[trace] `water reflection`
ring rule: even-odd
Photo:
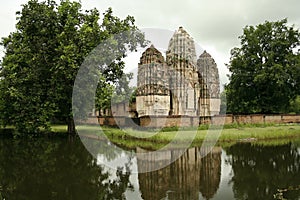
[[[146,200],[161,199],[199,199],[199,192],[207,199],[212,198],[217,191],[219,187],[221,171],[221,147],[217,147],[205,157],[201,158],[200,148],[194,148],[188,149],[186,153],[173,163],[167,167],[164,168],[157,171],[139,174],[139,180],[140,190],[142,194],[142,198]],[[165,159],[169,159],[176,154],[179,150],[170,150],[165,153]],[[148,159],[144,160],[138,158],[138,168],[142,167],[142,168],[149,164]]]
[[[266,146],[247,143],[240,143],[224,149],[217,147],[205,157],[201,158],[200,148],[191,148],[178,160],[167,167],[157,171],[139,174],[139,184],[142,198],[146,200],[155,199],[251,199],[255,200],[260,199],[274,199],[274,195],[278,189],[293,188],[299,188],[300,184],[300,148],[297,142],[283,145],[270,145]],[[300,190],[292,190],[284,193],[284,198],[295,200],[300,199]],[[138,158],[138,167],[145,167],[148,163],[142,158]],[[176,150],[166,152],[164,159],[170,159],[176,152]],[[221,155],[223,151],[225,155]]]
[[[129,181],[130,172],[124,173],[120,170],[113,175],[103,169],[103,167],[98,165],[96,161],[85,149],[80,140],[76,139],[72,141],[60,138],[55,140],[43,139],[22,140],[0,139],[0,199],[4,198],[9,200],[36,199],[91,199],[125,199],[124,192],[132,187]],[[112,180],[111,176],[117,177]]]
[[[93,154],[97,155],[96,159],[86,150],[79,139],[69,140],[64,138],[48,139],[15,140],[1,138],[0,143],[0,199],[16,200],[55,199],[141,199],[149,200],[174,199],[218,199],[272,199],[277,190],[300,185],[300,143],[295,142],[283,145],[271,146],[266,146],[243,143],[234,145],[226,148],[216,147],[203,158],[206,152],[201,152],[199,147],[189,149],[177,160],[170,165],[157,171],[137,174],[131,173],[150,166],[149,160],[139,156],[135,157],[128,151],[122,151],[118,149],[114,151],[107,151],[109,144],[97,141],[90,142],[93,148]],[[160,158],[162,163],[177,156],[182,150],[171,150],[164,152]],[[300,190],[284,192],[284,198],[295,200],[300,198]],[[110,170],[100,162],[104,159],[110,162],[118,171]],[[138,152],[146,150],[137,149]]]
[[[279,188],[288,188],[300,185],[300,153],[299,146],[291,143],[290,144],[277,146],[266,146],[246,144],[238,144],[226,149],[226,151],[229,156],[226,160],[232,167],[234,175],[231,180],[233,184],[233,191],[236,199],[273,199],[273,194],[275,194]],[[300,199],[300,191],[289,191],[284,194],[286,199]]]

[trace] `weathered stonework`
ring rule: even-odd
[[[170,115],[203,116],[210,116],[219,114],[220,108],[220,99],[219,76],[217,66],[214,60],[206,51],[197,59],[194,40],[181,26],[174,34],[170,40],[166,55],[166,61],[160,52],[152,45],[143,53],[138,67],[137,100],[136,99],[138,116],[139,117],[150,115],[159,115],[166,116]]]
[[[198,74],[196,68],[196,56],[195,45],[193,40],[189,34],[181,27],[175,32],[169,43],[168,49],[166,53],[166,57],[167,63],[169,69],[170,83],[170,88],[171,94],[170,98],[171,100],[170,115],[184,115],[195,116],[198,114],[197,111],[199,95],[199,87]]]
[[[138,66],[137,96],[136,103],[139,116],[152,115],[162,115],[166,116],[169,115],[170,100],[169,79],[168,70],[163,57],[161,53],[152,45],[143,53]]]
[[[206,116],[148,116],[144,116],[139,118],[135,118],[123,116],[108,116],[90,117],[83,123],[96,125],[100,124],[101,125],[113,126],[130,127],[131,122],[134,121],[134,123],[142,127],[152,128],[175,127],[188,127],[197,126],[200,124],[228,125],[233,124],[255,124],[276,123],[280,124],[293,123],[300,123],[300,115],[293,115],[289,114],[281,115],[266,115],[257,114],[253,115],[228,115]]]
[[[200,56],[198,60],[197,61],[197,65],[199,76],[200,77],[202,77],[201,83],[200,96],[200,116],[209,116],[218,115],[220,110],[220,94],[219,77],[217,65],[211,55],[204,51]]]

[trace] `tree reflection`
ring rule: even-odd
[[[232,165],[234,175],[232,179],[233,185],[233,189],[236,199],[273,199],[273,194],[275,194],[279,188],[287,188],[290,186],[296,186],[300,184],[300,160],[299,149],[292,144],[277,146],[263,146],[247,144],[237,144],[227,149],[227,154],[231,156],[226,160]],[[286,193],[285,199],[300,199],[300,193],[292,192],[294,193]]]
[[[122,154],[122,149],[113,144],[112,144],[104,139],[105,140],[100,140],[92,138],[86,137],[81,136],[81,140],[84,145],[86,149],[88,149],[90,153],[96,157],[98,155],[103,155],[108,162],[114,160]]]
[[[105,171],[101,166],[97,165],[97,162],[85,149],[78,138],[72,141],[65,139],[40,139],[17,140],[5,139],[0,140],[0,186],[2,198],[12,200],[33,199],[113,199],[125,199],[124,192],[132,187],[129,180],[130,172],[127,168],[125,173],[124,169],[120,169],[116,172],[115,179],[110,179],[111,174]]]

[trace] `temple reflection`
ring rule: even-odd
[[[220,147],[216,147],[205,156],[206,157],[201,158],[202,154],[207,152],[200,152],[200,147],[189,149],[176,161],[166,167],[159,170],[145,173],[139,173],[139,179],[140,191],[144,200],[165,199],[197,199],[201,196],[206,199],[211,199],[215,194],[219,188],[221,172],[221,154],[222,152]],[[164,157],[160,158],[161,162],[172,160],[181,150],[171,150],[165,152]],[[138,157],[138,168],[143,168],[149,165],[149,160]]]

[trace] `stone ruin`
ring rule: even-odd
[[[136,110],[139,117],[146,116],[210,116],[218,115],[220,111],[220,87],[218,69],[214,59],[205,50],[197,60],[194,40],[181,26],[174,34],[170,40],[165,59],[160,51],[159,51],[152,45],[143,53],[138,66]]]

